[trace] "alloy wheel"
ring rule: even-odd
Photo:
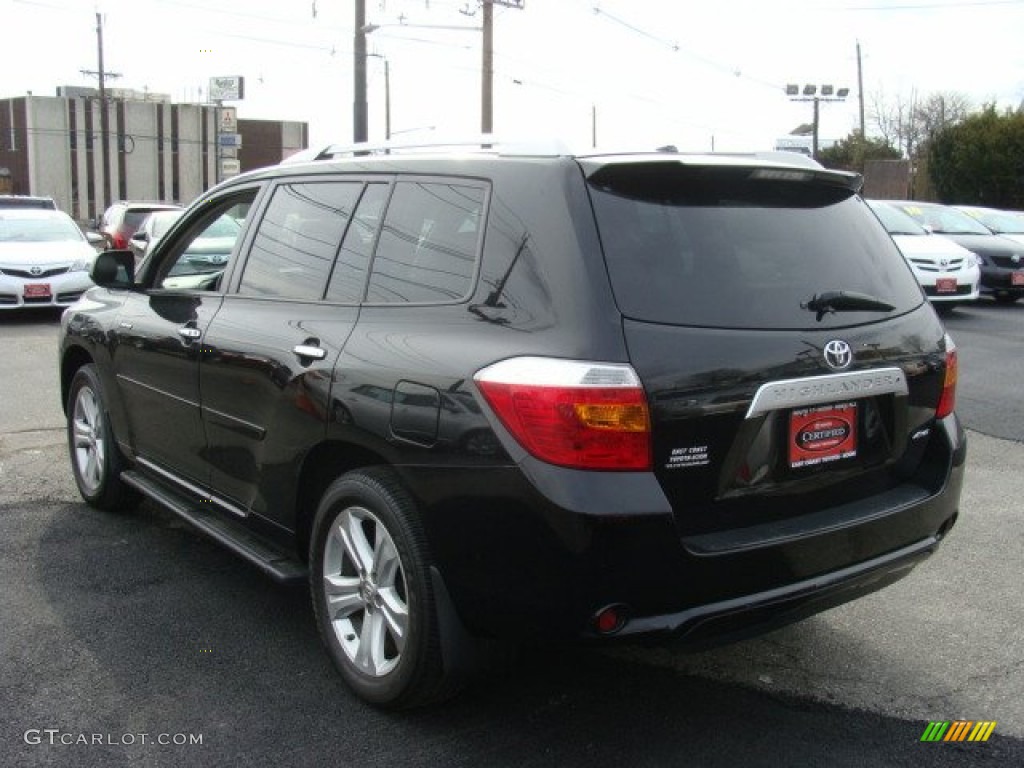
[[[322,570],[326,615],[340,645],[349,660],[359,672],[371,677],[384,677],[398,666],[406,641],[409,627],[408,596],[403,566],[393,539],[382,522],[366,508],[354,506],[344,509],[335,519],[327,535]]]
[[[74,460],[79,478],[87,493],[94,494],[100,490],[106,463],[106,446],[103,431],[103,415],[98,397],[91,387],[83,386],[78,390],[75,400],[72,419]]]

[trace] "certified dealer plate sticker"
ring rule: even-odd
[[[51,286],[47,283],[29,283],[24,285],[23,293],[24,298],[51,298]]]
[[[799,468],[813,466],[855,457],[857,452],[857,404],[852,402],[796,409],[791,412],[789,430],[789,460],[791,468]]]
[[[956,293],[958,285],[956,277],[950,277],[946,278],[937,278],[935,284],[936,292],[941,294]]]

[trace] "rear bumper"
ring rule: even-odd
[[[711,644],[770,629],[834,606],[894,583],[934,551],[957,518],[967,440],[954,415],[937,423],[932,439],[943,443],[942,460],[927,468],[928,478],[908,481],[863,504],[822,510],[774,524],[696,537],[680,536],[671,507],[650,473],[588,473],[523,462],[521,466],[457,472],[405,468],[406,478],[423,505],[431,549],[459,616],[470,631],[484,635],[544,640],[573,640],[624,637],[674,638],[691,644]],[[610,636],[596,632],[594,615],[613,604],[626,621]]]
[[[690,645],[701,646],[729,642],[783,626],[881,589],[907,576],[913,568],[933,553],[941,540],[941,536],[932,536],[912,545],[862,563],[776,589],[692,608],[675,613],[637,618],[629,621],[616,635],[623,638],[636,635],[661,636]]]

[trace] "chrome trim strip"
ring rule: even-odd
[[[266,434],[266,428],[260,426],[204,405],[201,409],[204,419],[218,424],[218,425],[237,433],[242,434],[251,439],[262,441]]]
[[[197,408],[199,407],[199,403],[170,393],[166,391],[142,382],[123,374],[116,374],[118,380],[150,391],[184,404]]]
[[[247,518],[249,513],[226,501],[211,495],[206,490],[180,478],[168,471],[143,458],[137,458],[136,462],[151,471],[202,498],[206,499],[238,517]]]
[[[908,387],[905,374],[900,368],[891,367],[771,382],[762,385],[756,392],[745,417],[751,419],[775,410],[833,402],[839,400],[886,394],[908,395]]]

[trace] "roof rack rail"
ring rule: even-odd
[[[408,140],[354,143],[349,145],[331,144],[323,147],[303,150],[285,159],[282,163],[297,163],[331,159],[343,156],[356,156],[424,152],[453,151],[486,152],[510,156],[540,156],[553,157],[573,154],[566,144],[556,139],[518,138],[510,139],[488,134],[482,134],[474,136],[451,138],[432,138],[428,140]]]

